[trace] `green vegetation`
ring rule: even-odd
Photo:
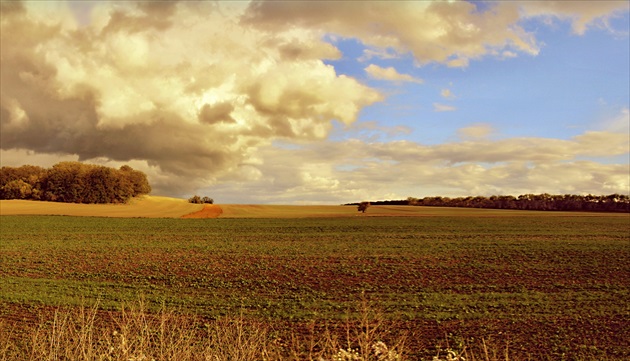
[[[150,193],[151,189],[145,174],[126,165],[118,169],[76,162],[61,162],[56,164],[50,169],[29,165],[18,167],[2,167],[0,173],[0,199],[21,199],[76,203],[124,203],[133,197]]]
[[[552,211],[595,211],[618,212],[630,212],[630,196],[621,194],[599,195],[576,195],[572,194],[558,195],[545,194],[524,194],[517,197],[511,196],[496,196],[484,197],[480,196],[474,197],[459,197],[455,198],[443,197],[427,197],[420,199],[410,197],[407,202],[411,205],[432,206],[462,207],[481,208],[508,209]]]
[[[438,196],[421,198],[409,197],[405,200],[372,201],[371,205],[403,205],[445,207],[481,208],[496,209],[527,210],[552,211],[592,211],[615,212],[630,212],[630,195],[619,194],[601,195],[577,195],[571,194],[555,195],[545,194],[524,194],[517,197],[510,195],[493,195],[489,197],[479,196],[458,197],[454,198]],[[349,203],[354,206],[360,203]]]
[[[202,197],[198,196],[199,195],[195,195],[188,199],[189,204],[190,203],[199,204],[213,204],[214,202],[215,201],[211,198],[206,196]]]
[[[272,335],[294,334],[305,338],[312,329],[344,336],[346,325],[356,325],[362,317],[356,305],[363,299],[382,315],[382,328],[387,345],[405,336],[406,360],[430,359],[436,352],[436,345],[446,342],[453,346],[490,341],[500,351],[509,346],[510,359],[591,359],[627,359],[630,355],[630,307],[627,300],[630,296],[630,224],[626,215],[579,213],[549,217],[538,213],[506,212],[500,216],[481,209],[477,217],[468,209],[466,217],[450,216],[444,211],[430,217],[363,217],[268,219],[120,219],[43,216],[1,216],[0,281],[0,320],[16,321],[17,326],[54,306],[77,306],[98,302],[100,309],[116,311],[122,304],[144,299],[148,310],[155,311],[167,307],[208,320],[237,316],[270,326]]]

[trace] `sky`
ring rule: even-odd
[[[48,167],[61,161],[79,161],[116,167],[126,164],[147,174],[155,195],[186,197],[197,194],[224,204],[337,204],[367,200],[405,199],[411,197],[539,194],[630,194],[630,33],[628,1],[507,1],[499,2],[429,1],[257,1],[245,2],[19,1],[1,1],[0,57],[0,162],[2,166],[36,165]]]

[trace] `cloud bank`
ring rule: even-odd
[[[222,9],[205,2],[116,3],[95,5],[89,27],[79,27],[65,3],[52,8],[41,2],[25,4],[2,2],[2,149],[26,149],[42,153],[76,154],[82,160],[104,157],[116,161],[143,160],[167,173],[184,177],[212,179],[234,170],[259,147],[275,139],[309,140],[326,138],[333,120],[349,124],[355,120],[360,109],[380,99],[380,94],[351,78],[336,74],[335,69],[325,64],[321,59],[338,56],[335,48],[322,42],[311,32],[286,32],[270,33],[250,30],[238,23],[240,8]]]
[[[257,175],[255,182],[235,179],[233,184],[211,188],[233,199],[252,199],[254,203],[263,202],[288,203],[311,203],[315,200],[324,203],[382,199],[405,199],[409,196],[421,197],[434,195],[453,196],[541,193],[574,194],[599,194],[626,193],[630,188],[630,168],[627,163],[600,163],[596,157],[627,156],[630,145],[627,134],[607,131],[589,131],[567,140],[547,138],[512,138],[494,141],[482,138],[491,130],[484,123],[461,129],[461,133],[467,136],[467,140],[434,145],[424,145],[408,141],[375,142],[358,139],[337,142],[315,143],[292,148],[290,154],[281,147],[263,147],[258,155],[263,159],[273,159],[273,162],[263,162],[251,165],[251,173]],[[234,183],[244,197],[232,192]]]
[[[461,130],[473,140],[431,147],[411,142],[365,143],[359,140],[332,142],[327,140],[336,124],[349,128],[365,107],[386,99],[380,91],[338,72],[324,61],[344,56],[328,36],[356,39],[367,47],[370,56],[411,54],[419,67],[432,62],[451,67],[465,67],[472,61],[486,56],[537,55],[540,45],[536,38],[519,24],[522,19],[535,18],[570,21],[575,32],[582,33],[592,26],[604,26],[608,18],[628,9],[626,2],[606,2],[606,6],[583,5],[572,7],[544,2],[496,3],[484,11],[467,2],[398,2],[395,7],[385,2],[295,2],[255,1],[251,3],[207,2],[108,2],[78,5],[70,2],[1,2],[1,60],[0,136],[3,164],[75,159],[104,163],[127,163],[148,173],[155,192],[181,196],[206,186],[239,197],[233,185],[250,190],[254,201],[320,199],[325,189],[331,192],[322,201],[356,200],[359,195],[387,196],[392,181],[400,182],[400,192],[418,183],[445,184],[468,193],[523,189],[550,176],[546,169],[567,161],[565,172],[577,172],[578,167],[592,170],[590,178],[572,188],[597,192],[607,183],[611,190],[622,191],[628,180],[617,179],[624,166],[604,165],[575,157],[627,153],[627,145],[608,133],[586,133],[572,140],[509,139],[498,143],[477,139],[486,134],[480,127]],[[375,79],[420,83],[420,79],[372,64],[364,70]],[[509,188],[490,179],[514,179],[529,179]],[[593,174],[608,175],[598,189]],[[435,103],[435,111],[455,110],[452,106]],[[402,175],[409,171],[417,173],[413,179]],[[588,146],[605,141],[605,147]],[[273,194],[275,198],[265,198],[261,193]]]

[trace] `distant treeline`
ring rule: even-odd
[[[16,167],[2,167],[0,174],[0,199],[20,199],[77,203],[124,203],[132,197],[150,193],[151,188],[145,174],[126,165],[117,169],[109,167],[75,162],[60,162],[47,169],[39,166],[27,165]]]
[[[597,211],[620,212],[630,212],[630,197],[626,195],[616,194],[598,196],[594,195],[554,195],[546,194],[528,194],[517,196],[473,196],[452,198],[446,197],[430,197],[418,198],[410,197],[404,200],[370,201],[371,205],[403,205],[426,206],[482,208],[528,210],[563,211]],[[351,203],[347,205],[357,205],[360,203]]]

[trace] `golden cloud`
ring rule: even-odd
[[[433,110],[436,112],[446,112],[453,111],[457,110],[457,108],[453,106],[439,103],[433,103]]]
[[[355,139],[336,142],[321,142],[294,146],[288,154],[285,149],[272,146],[262,147],[258,153],[263,161],[255,166],[259,179],[255,182],[239,183],[239,192],[245,191],[248,198],[258,202],[298,203],[311,199],[335,204],[361,199],[404,199],[410,196],[444,195],[451,196],[539,193],[609,194],[629,192],[628,164],[604,164],[587,158],[612,157],[629,154],[628,139],[611,132],[586,132],[569,140],[541,138],[510,138],[493,141],[475,140],[433,145],[424,145],[410,141],[370,142]],[[235,199],[239,197],[230,188],[231,180],[213,187]]]
[[[607,28],[614,31],[609,25],[609,20],[612,18],[630,10],[630,4],[626,1],[524,1],[519,5],[527,17],[546,17],[552,19],[556,18],[571,21],[573,32],[577,34],[584,34],[588,27],[593,26]]]
[[[494,129],[490,124],[484,123],[478,123],[459,129],[457,134],[463,139],[480,139],[485,138],[492,133]]]
[[[539,53],[538,46],[533,35],[526,32],[518,25],[519,13],[517,5],[506,3],[497,3],[491,11],[481,12],[477,11],[475,4],[463,1],[447,2],[399,2],[394,6],[386,2],[324,2],[302,1],[288,2],[266,1],[253,1],[247,12],[244,21],[259,28],[270,30],[276,30],[293,27],[316,29],[326,29],[330,33],[349,38],[357,38],[365,44],[380,50],[370,52],[370,56],[382,54],[392,55],[382,50],[393,49],[399,53],[411,52],[420,64],[431,62],[445,63],[453,67],[463,67],[468,65],[469,59],[476,59],[502,49],[535,54]]]
[[[375,79],[382,80],[397,82],[403,82],[422,83],[423,81],[408,74],[404,74],[398,73],[396,69],[392,67],[383,68],[375,64],[371,64],[364,69],[369,76]]]
[[[378,92],[349,77],[336,74],[335,69],[325,64],[321,59],[339,57],[336,47],[322,41],[317,31],[292,29],[271,33],[255,29],[239,22],[245,8],[242,4],[212,4],[203,2],[123,3],[95,3],[89,12],[89,21],[78,21],[68,3],[36,3],[2,2],[1,44],[2,62],[1,131],[2,149],[26,149],[40,153],[75,154],[82,160],[106,158],[114,161],[143,160],[167,173],[209,180],[232,171],[252,154],[257,146],[267,144],[274,139],[310,140],[326,138],[334,119],[350,125],[362,108],[381,99]]]

